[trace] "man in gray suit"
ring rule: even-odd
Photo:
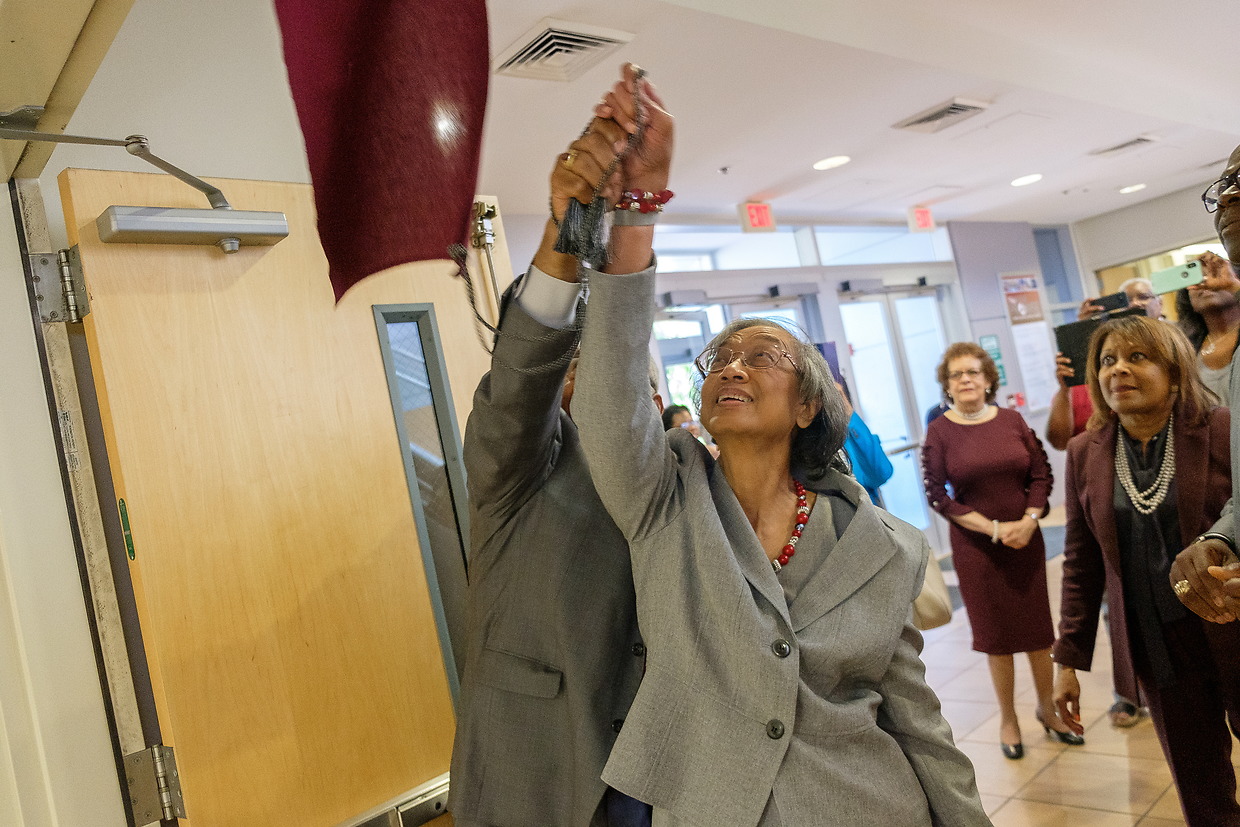
[[[1240,559],[1237,555],[1237,539],[1240,535],[1240,512],[1236,509],[1240,500],[1240,360],[1232,359],[1229,407],[1233,414],[1231,422],[1231,445],[1232,495],[1219,520],[1210,530],[1178,555],[1170,570],[1171,585],[1183,603],[1202,618],[1218,623],[1231,622],[1240,617]],[[1214,224],[1233,268],[1240,269],[1240,145],[1232,153],[1222,176],[1202,194],[1206,208],[1214,213]]]
[[[624,827],[648,822],[650,808],[606,788],[600,775],[644,673],[645,649],[638,632],[628,544],[596,494],[570,413],[578,331],[577,259],[553,252],[556,228],[550,220],[530,270],[505,297],[491,368],[477,389],[463,444],[469,484],[471,525],[465,664],[451,772],[451,807],[457,827]],[[581,168],[590,161],[590,150],[609,157],[611,146],[577,145],[602,141],[597,136],[579,139],[558,163],[552,177],[553,201],[562,215],[565,198],[557,194],[572,177],[572,160]]]

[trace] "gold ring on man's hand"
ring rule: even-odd
[[[1181,597],[1187,594],[1191,589],[1190,582],[1186,579],[1181,579],[1173,584],[1173,589],[1176,594]]]
[[[567,151],[567,153],[562,163],[567,168],[571,168],[575,161],[578,153],[574,150]]]

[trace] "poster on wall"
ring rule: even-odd
[[[999,273],[1000,286],[1009,321],[1013,326],[1027,323],[1042,322],[1044,318],[1038,276],[1029,272]]]
[[[1054,373],[1055,353],[1051,343],[1051,333],[1047,321],[1040,321],[1035,323],[1012,325],[1012,335],[1018,362],[1024,382],[1025,395],[1030,411],[1038,411],[1049,406],[1058,386]]]
[[[1003,362],[1003,358],[998,336],[992,334],[980,336],[978,340],[979,345],[985,350],[995,364],[999,375],[999,383],[1000,387],[1008,385],[1006,371]]]

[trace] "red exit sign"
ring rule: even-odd
[[[930,208],[926,207],[917,206],[908,209],[908,224],[910,232],[929,232],[936,229],[936,225]]]
[[[769,203],[763,202],[748,202],[737,206],[743,230],[747,232],[756,232],[775,231],[776,227]]]

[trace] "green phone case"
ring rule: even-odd
[[[1174,266],[1150,274],[1150,281],[1155,294],[1162,294],[1171,293],[1183,288],[1202,283],[1204,276],[1204,269],[1199,261],[1194,260],[1183,265]]]

